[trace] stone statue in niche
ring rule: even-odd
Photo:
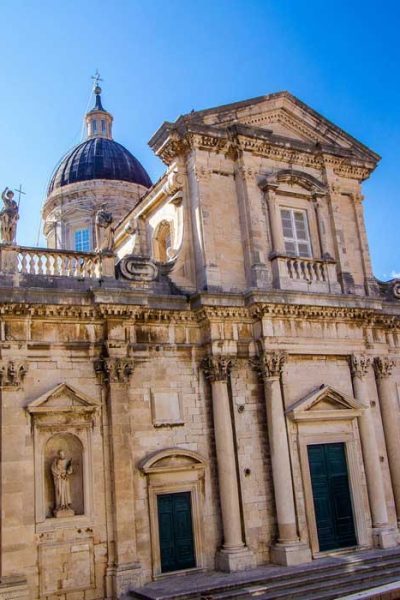
[[[71,506],[72,503],[70,485],[70,479],[73,472],[72,463],[72,459],[67,459],[63,450],[59,450],[57,455],[51,463],[51,472],[53,477],[55,492],[55,505],[53,513],[56,518],[73,516],[75,513]]]
[[[104,205],[96,212],[95,223],[96,248],[96,252],[110,252],[113,250],[114,236],[114,231],[112,226],[113,222],[113,218],[112,213],[106,210],[106,205]]]
[[[0,225],[1,243],[6,244],[11,244],[15,243],[16,237],[17,222],[19,218],[19,210],[17,202],[14,199],[14,192],[6,187],[1,196],[5,207],[0,212]]]

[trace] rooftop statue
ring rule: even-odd
[[[17,203],[14,199],[14,192],[7,187],[6,187],[1,196],[5,207],[0,212],[0,224],[1,244],[15,244],[16,238],[17,222],[19,218],[19,208]]]
[[[113,214],[106,209],[106,205],[104,205],[96,212],[95,223],[96,252],[109,252],[113,250],[114,236],[114,231],[112,226],[113,222]]]

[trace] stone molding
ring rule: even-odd
[[[23,361],[18,361],[11,360],[7,361],[0,361],[0,389],[7,388],[17,388],[21,387],[23,381],[28,371],[28,364]]]
[[[395,361],[390,358],[386,356],[379,356],[374,358],[373,365],[375,373],[377,379],[384,379],[390,377],[392,373],[393,369],[395,365]]]
[[[96,373],[101,379],[103,382],[111,384],[114,383],[128,383],[134,370],[134,360],[130,358],[123,358],[119,357],[109,358],[98,358],[94,363],[94,369]]]
[[[13,316],[39,318],[45,318],[93,320],[114,317],[148,323],[187,323],[200,324],[204,321],[218,321],[225,320],[246,321],[250,323],[263,318],[287,318],[303,320],[346,321],[369,327],[377,326],[389,330],[400,330],[400,315],[385,314],[379,309],[374,310],[366,308],[297,304],[256,302],[248,307],[238,306],[211,306],[189,309],[168,309],[143,307],[131,304],[106,304],[100,303],[89,306],[76,304],[63,305],[59,304],[8,303],[0,306],[0,315],[4,317]]]
[[[364,354],[357,355],[353,354],[350,358],[350,364],[351,372],[354,377],[358,377],[359,379],[363,379],[367,374],[370,368],[372,362],[370,357]]]
[[[227,155],[232,155],[232,145],[237,153],[248,152],[281,162],[294,164],[304,167],[310,167],[321,170],[328,164],[337,175],[358,180],[362,180],[368,177],[375,165],[359,159],[352,155],[336,155],[340,148],[324,145],[324,150],[316,153],[314,144],[274,135],[261,129],[241,124],[229,128],[229,131],[210,126],[192,124],[179,129],[173,125],[166,134],[164,142],[161,148],[157,149],[157,154],[168,166],[179,155],[185,154],[191,149],[197,149],[216,152],[223,152]]]
[[[211,355],[204,358],[201,363],[201,366],[204,371],[206,378],[212,382],[219,381],[227,381],[230,373],[234,365],[235,361],[233,357],[229,356],[222,356],[224,355],[214,356]]]
[[[255,368],[259,375],[264,381],[271,378],[279,378],[282,373],[284,365],[287,359],[287,353],[282,351],[274,351],[276,352],[269,353],[263,352],[255,359],[250,360],[251,365]]]

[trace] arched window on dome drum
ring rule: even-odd
[[[153,247],[154,257],[156,261],[163,262],[167,262],[171,257],[172,252],[173,236],[173,227],[172,223],[166,220],[160,222],[155,231],[153,239]]]

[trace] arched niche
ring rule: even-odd
[[[76,515],[84,515],[84,496],[83,447],[79,438],[71,433],[57,433],[48,439],[44,451],[44,473],[45,495],[44,502],[45,518],[54,518],[55,498],[55,487],[51,467],[53,463],[57,458],[60,451],[63,451],[67,460],[71,461],[72,473],[70,477],[71,502],[71,507]]]
[[[164,219],[158,225],[155,230],[153,240],[153,251],[155,260],[159,262],[167,262],[173,257],[174,235],[174,225],[172,221]]]

